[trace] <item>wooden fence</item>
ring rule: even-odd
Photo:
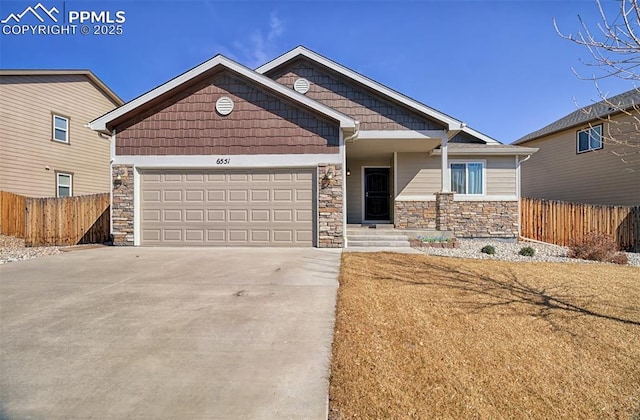
[[[594,205],[547,200],[527,198],[521,198],[521,235],[527,238],[565,246],[591,232],[605,233],[614,236],[621,248],[636,252],[640,252],[640,206],[635,207]]]
[[[2,192],[2,223],[0,227],[0,233],[24,238],[26,246],[59,245],[70,245],[94,243],[102,243],[109,240],[110,228],[110,217],[109,213],[110,197],[109,193],[62,198],[28,198],[9,193]],[[5,225],[5,212],[7,216]]]
[[[10,236],[24,237],[25,229],[25,219],[26,197],[8,192],[0,191],[0,233]]]

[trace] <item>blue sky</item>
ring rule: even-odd
[[[40,0],[44,7],[68,11],[93,11],[126,12],[121,35],[0,35],[0,68],[89,68],[126,101],[135,97],[219,53],[253,68],[301,44],[373,79],[465,122],[470,126],[507,144],[599,98],[594,82],[577,78],[571,67],[588,77],[594,71],[580,62],[589,58],[588,51],[557,36],[552,23],[554,17],[563,32],[574,33],[580,28],[578,14],[593,28],[600,20],[595,1],[302,1],[269,2],[227,1],[74,1]],[[0,19],[34,5],[39,1],[2,1],[0,5]],[[600,82],[600,89],[612,95],[633,88],[631,82],[612,79]],[[606,13],[615,19],[619,11],[615,0],[603,0]]]

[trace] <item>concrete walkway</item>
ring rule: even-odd
[[[0,418],[131,419],[231,419],[240,418],[263,419],[287,418],[326,419],[327,392],[340,250],[298,249],[205,249],[109,248],[78,251],[0,266]]]

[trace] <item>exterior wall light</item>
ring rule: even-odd
[[[120,187],[122,184],[122,178],[121,174],[118,174],[115,178],[113,182],[113,186],[116,188]]]

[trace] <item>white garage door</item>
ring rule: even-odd
[[[144,170],[141,175],[141,245],[182,246],[313,246],[314,204],[314,171],[310,169],[257,169],[220,171],[204,170]]]

